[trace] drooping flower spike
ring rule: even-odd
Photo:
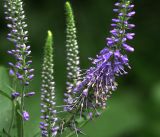
[[[110,37],[106,39],[106,47],[102,50],[100,52],[96,57],[95,59],[91,59],[92,61],[93,66],[89,68],[86,72],[82,81],[77,83],[77,84],[73,90],[72,93],[76,95],[77,97],[75,101],[74,101],[72,105],[72,109],[76,110],[79,109],[81,114],[84,110],[89,112],[89,114],[92,114],[92,110],[96,112],[96,115],[100,113],[98,113],[97,109],[101,108],[106,109],[106,102],[111,93],[117,89],[116,77],[122,75],[127,74],[125,67],[126,65],[129,69],[130,68],[129,64],[129,60],[126,54],[125,55],[125,51],[129,52],[133,52],[134,50],[135,49],[127,44],[127,40],[132,40],[135,34],[130,32],[131,29],[135,27],[135,25],[129,23],[129,19],[136,13],[132,10],[134,6],[131,2],[130,0],[118,0],[120,1],[115,4],[116,8],[116,9],[112,10],[117,13],[117,18],[113,19],[112,20],[113,23],[111,25],[113,29],[110,31],[111,35]]]
[[[57,111],[55,109],[55,104],[56,106],[55,99],[55,87],[54,76],[53,66],[54,68],[53,59],[53,43],[52,34],[49,30],[48,32],[48,35],[45,46],[44,51],[44,57],[42,67],[42,77],[41,94],[41,113],[42,113],[41,117],[42,121],[40,122],[40,126],[41,132],[43,137],[53,137],[57,135],[57,131],[59,128],[60,127],[56,126],[56,123],[58,119],[56,115]]]

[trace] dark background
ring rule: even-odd
[[[136,15],[132,21],[132,22],[136,24],[136,28],[134,31],[136,34],[136,38],[131,43],[135,48],[135,52],[129,55],[130,59],[130,64],[133,70],[129,70],[129,75],[118,78],[119,86],[118,90],[112,95],[108,102],[108,107],[105,113],[99,118],[89,123],[84,129],[84,131],[87,135],[87,137],[160,137],[160,69],[160,33],[160,1],[158,0],[150,1],[152,0],[134,0],[135,5]],[[40,73],[43,54],[43,48],[48,28],[54,33],[54,45],[56,90],[57,94],[58,102],[62,102],[65,83],[65,26],[64,1],[60,0],[24,0],[30,39],[30,43],[32,47],[33,66],[36,70],[36,76],[33,82],[31,89],[37,92],[37,96],[26,100],[26,104],[27,109],[31,114],[31,120],[25,124],[26,132],[26,137],[29,137],[38,131],[38,126],[40,114],[39,111]],[[90,62],[87,57],[94,57],[105,45],[105,39],[109,34],[111,20],[114,15],[112,11],[115,0],[72,0],[71,3],[74,10],[78,34],[78,40],[80,49],[81,67],[84,69],[90,67]],[[6,27],[6,21],[4,20],[2,0],[0,2],[0,66],[7,66],[7,62],[12,59],[6,54],[7,49],[13,48],[12,43],[10,43],[5,39],[8,31]],[[4,123],[0,123],[1,126],[6,124]],[[7,105],[5,104],[5,109],[7,109]]]

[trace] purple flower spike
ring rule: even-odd
[[[32,62],[30,59],[29,55],[31,54],[30,47],[31,46],[27,46],[28,38],[28,32],[26,29],[27,25],[25,22],[25,17],[23,9],[23,4],[21,0],[16,1],[16,0],[9,1],[5,0],[5,5],[4,3],[5,11],[5,15],[6,15],[5,19],[9,21],[8,22],[7,26],[10,30],[9,34],[8,32],[8,37],[7,39],[12,42],[13,42],[14,46],[14,49],[8,51],[8,54],[13,56],[15,59],[15,63],[10,63],[12,62],[7,63],[10,65],[10,72],[9,72],[11,76],[15,74],[14,73],[15,71],[18,75],[17,76],[17,80],[19,80],[21,84],[27,86],[25,83],[26,83],[28,79],[26,79],[28,76],[30,81],[33,78],[31,73],[25,72],[31,70],[30,66]]]
[[[13,100],[14,98],[15,100],[15,105],[19,107],[17,108],[16,106],[15,110],[17,113],[17,110],[20,111],[21,117],[22,117],[19,122],[21,123],[24,121],[28,121],[30,116],[28,112],[24,110],[25,106],[24,95],[26,94],[27,90],[26,86],[28,86],[31,81],[32,77],[32,70],[30,73],[29,70],[31,70],[31,62],[32,64],[30,53],[31,55],[30,46],[28,46],[28,32],[26,29],[27,25],[25,21],[26,20],[25,13],[23,9],[23,0],[4,0],[5,16],[5,18],[8,22],[7,26],[9,31],[7,37],[7,38],[13,45],[13,49],[9,50],[8,54],[13,57],[14,61],[13,63],[11,62],[8,63],[10,68],[9,74],[12,76],[14,83],[12,88],[15,89],[15,87],[19,87],[17,88],[22,90],[18,92],[13,92],[11,95]],[[19,136],[24,136],[22,131],[20,134],[22,134]],[[22,128],[18,130],[23,130],[23,126]],[[12,130],[13,126],[11,126]]]
[[[30,117],[28,112],[27,111],[23,111],[23,114],[22,114],[24,121],[28,121]]]
[[[135,11],[132,11],[134,5],[130,3],[132,2],[129,0],[118,0],[120,1],[115,4],[116,8],[115,10],[114,8],[114,12],[116,12],[117,16],[116,18],[112,19],[112,25],[111,23],[112,30],[110,31],[111,35],[110,37],[106,39],[106,47],[102,50],[100,52],[96,57],[95,59],[91,59],[93,66],[88,69],[83,76],[83,77],[82,81],[78,81],[76,85],[71,92],[75,94],[76,98],[72,98],[72,102],[68,108],[67,110],[80,108],[81,112],[79,113],[81,114],[86,111],[85,110],[85,109],[89,110],[92,109],[96,116],[97,112],[96,109],[101,107],[103,109],[107,108],[106,107],[106,103],[107,99],[111,96],[112,92],[116,90],[118,85],[116,81],[116,77],[127,74],[126,68],[130,68],[129,64],[129,60],[126,54],[124,52],[126,51],[131,52],[135,51],[133,50],[135,49],[127,44],[127,40],[132,40],[136,34],[132,33],[126,31],[130,30],[135,27],[135,25],[129,23],[130,18],[134,15],[135,15]],[[90,113],[90,117],[92,117],[92,114]],[[73,103],[76,102],[75,104]]]

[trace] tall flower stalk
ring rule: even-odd
[[[42,77],[41,94],[41,111],[42,115],[41,116],[42,122],[40,122],[40,126],[42,135],[44,137],[53,137],[57,135],[57,131],[59,128],[60,127],[56,126],[56,123],[58,119],[56,115],[57,112],[55,108],[56,103],[55,102],[55,89],[54,74],[53,51],[53,41],[52,34],[49,30],[48,33],[48,35],[45,46],[44,51],[44,56],[42,68]]]
[[[25,110],[24,101],[24,97],[26,96],[30,96],[34,95],[34,92],[31,93],[26,90],[28,85],[29,85],[34,76],[33,74],[34,68],[33,70],[30,66],[32,62],[30,55],[31,54],[30,47],[27,43],[28,43],[28,32],[26,29],[27,25],[25,22],[25,16],[23,8],[23,2],[20,0],[4,0],[5,4],[4,3],[6,19],[8,22],[7,27],[11,30],[9,31],[7,39],[12,42],[13,42],[15,48],[7,52],[9,54],[14,57],[15,61],[14,63],[10,62],[8,63],[10,67],[10,69],[9,73],[13,78],[13,86],[12,97],[16,105],[17,122],[18,130],[18,135],[19,137],[23,137],[24,135],[24,121],[29,120],[29,113]]]
[[[97,55],[95,59],[91,59],[92,61],[93,66],[89,68],[86,72],[82,81],[76,85],[72,92],[79,96],[79,97],[73,107],[76,109],[80,107],[80,114],[85,113],[88,111],[88,116],[92,117],[94,112],[95,115],[99,115],[97,109],[101,108],[104,109],[106,108],[106,102],[108,98],[112,93],[113,90],[114,92],[117,88],[117,84],[118,85],[115,78],[121,75],[127,74],[127,70],[126,72],[125,67],[126,65],[129,69],[130,68],[129,64],[129,60],[126,54],[126,50],[128,52],[133,52],[134,50],[135,49],[127,44],[127,40],[132,40],[135,34],[130,32],[131,29],[135,27],[135,25],[129,23],[130,18],[136,13],[132,10],[134,6],[131,2],[130,0],[119,0],[119,2],[115,3],[116,8],[114,10],[115,13],[116,11],[117,17],[113,19],[112,20],[113,23],[111,25],[113,29],[110,31],[111,35],[110,37],[106,39],[106,47]]]
[[[80,65],[79,56],[79,49],[77,40],[76,27],[74,19],[73,11],[71,6],[69,2],[67,2],[65,3],[66,19],[66,49],[67,57],[66,56],[67,63],[67,80],[66,85],[67,83],[65,97],[64,102],[66,103],[65,110],[67,110],[69,111],[73,109],[70,107],[74,101],[75,96],[72,93],[73,88],[80,79],[80,70],[79,63]]]

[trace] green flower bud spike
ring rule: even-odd
[[[60,127],[56,126],[56,123],[58,119],[56,115],[55,102],[55,90],[54,73],[53,53],[53,40],[51,31],[48,31],[48,35],[44,49],[44,56],[42,68],[42,77],[41,94],[41,113],[42,113],[41,117],[42,121],[41,120],[40,125],[42,136],[50,137],[54,137],[57,135],[57,131],[59,128]]]
[[[66,43],[67,63],[67,80],[66,85],[67,83],[66,91],[65,95],[66,99],[64,99],[65,103],[67,106],[72,104],[72,97],[74,96],[71,92],[76,83],[80,80],[80,70],[79,63],[80,65],[79,56],[79,49],[77,40],[76,29],[72,8],[69,2],[66,2],[65,6],[66,14]],[[68,107],[63,108],[66,110],[68,110]]]

